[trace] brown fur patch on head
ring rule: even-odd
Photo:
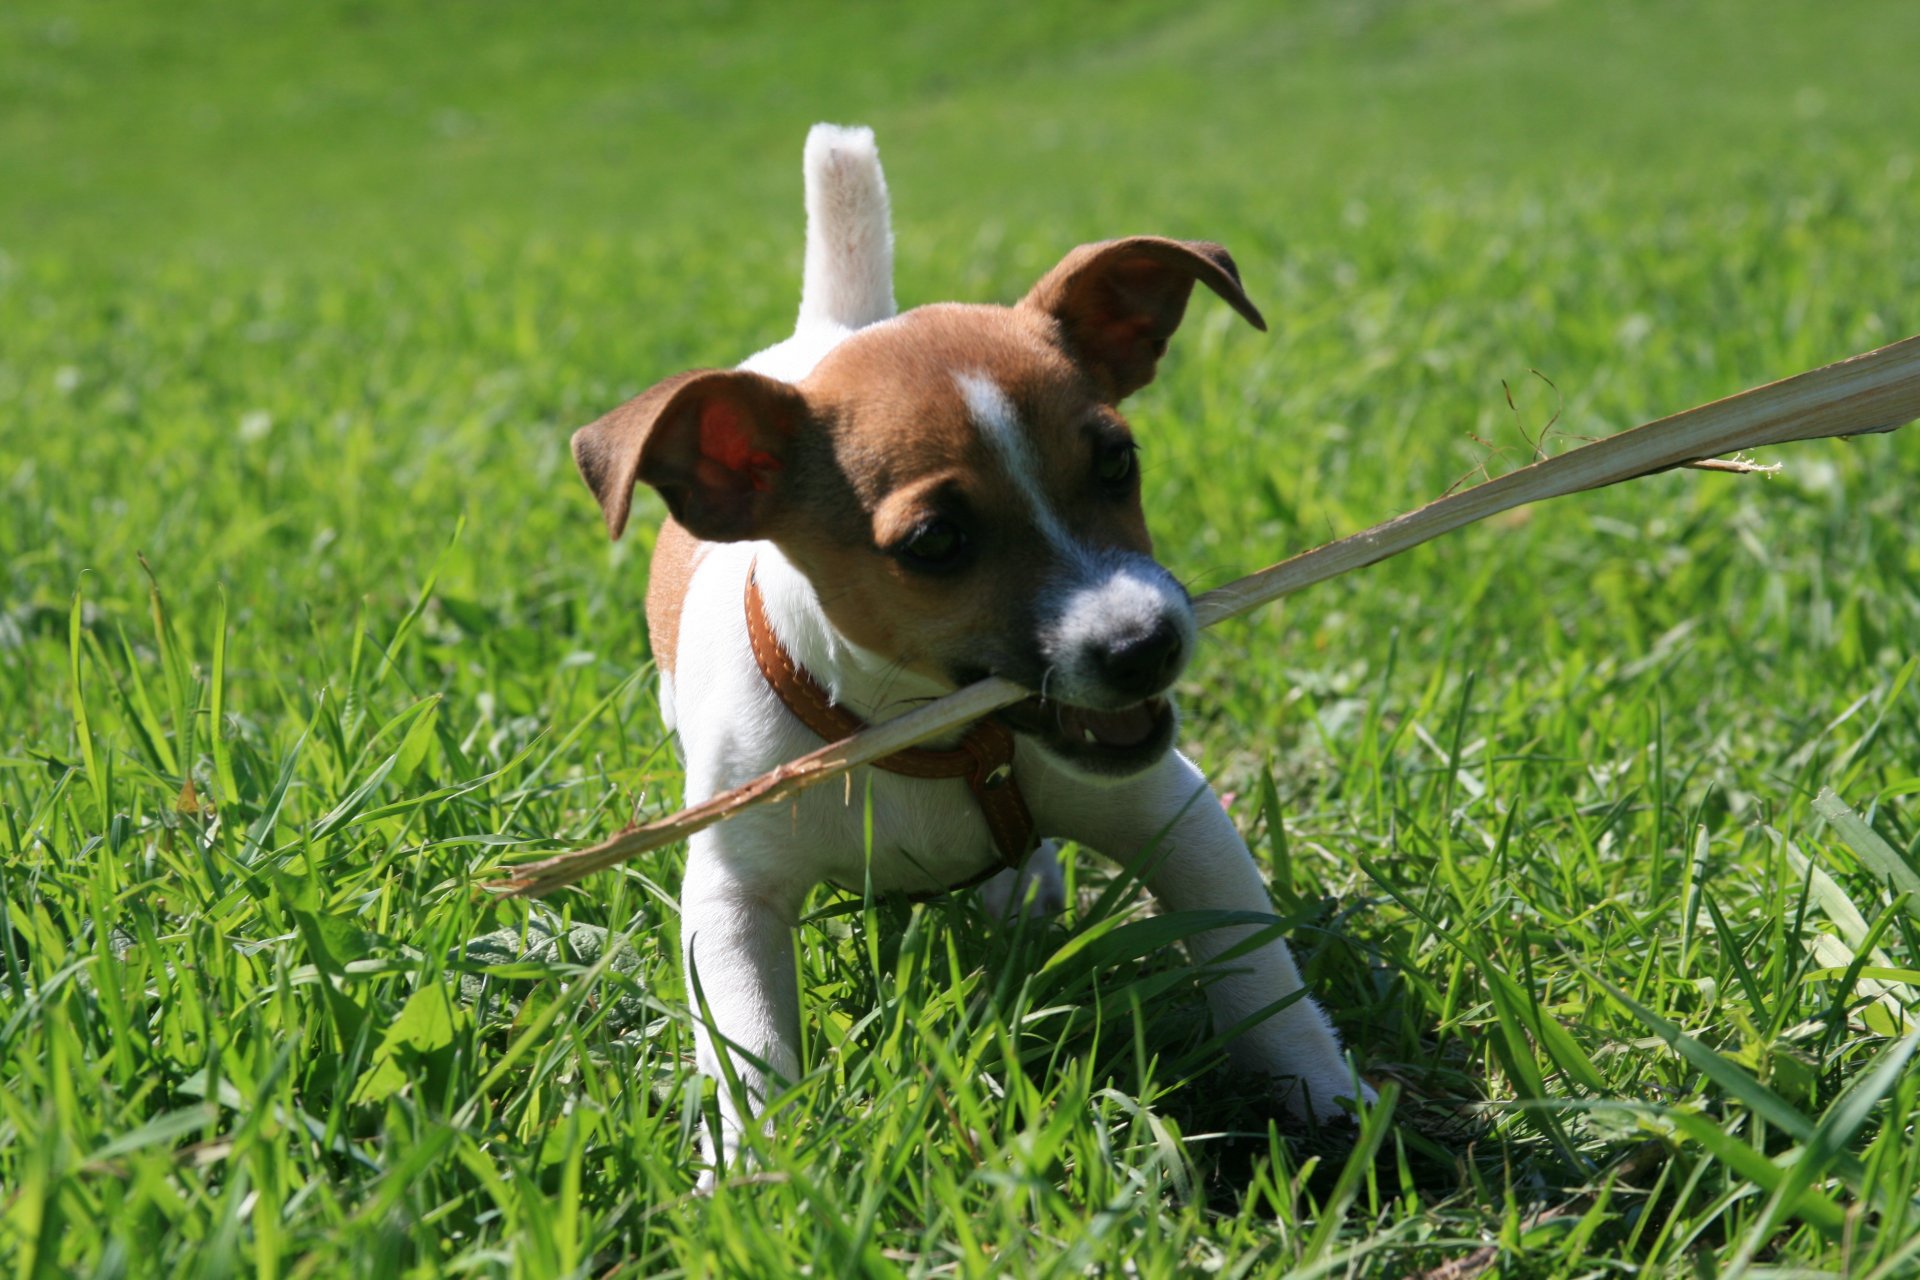
[[[775,539],[812,582],[833,625],[852,641],[927,675],[950,682],[987,670],[1038,681],[1031,658],[1034,602],[1072,556],[1102,547],[1151,552],[1132,470],[1119,487],[1098,478],[1099,459],[1132,443],[1125,424],[1083,368],[1062,350],[1046,317],[1028,310],[942,303],[913,311],[850,337],[801,385],[828,449],[796,448],[787,481],[800,491],[810,519],[789,524]],[[1003,395],[1032,465],[1026,478],[1014,473],[1004,449],[987,438],[962,388],[962,378],[985,379]],[[935,520],[958,530],[966,546],[953,566],[931,569],[902,550],[913,534]]]

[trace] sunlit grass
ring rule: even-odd
[[[738,359],[789,324],[797,285],[798,141],[813,116],[877,119],[897,197],[902,301],[1011,298],[1077,239],[1156,229],[1226,242],[1273,332],[1197,299],[1159,382],[1130,403],[1160,557],[1200,588],[1409,507],[1465,479],[1916,331],[1911,69],[1863,33],[1908,13],[1863,5],[1845,21],[1776,12],[1777,43],[1713,42],[1713,6],[1623,34],[1577,5],[1197,13],[1128,7],[1104,35],[1036,16],[945,79],[953,51],[995,38],[993,15],[960,11],[866,63],[836,98],[837,33],[739,13],[673,26],[632,83],[609,52],[499,74],[473,152],[448,163],[466,212],[425,212],[409,142],[325,113],[373,110],[343,71],[336,102],[255,93],[276,58],[344,65],[359,47],[332,21],[205,78],[242,172],[291,185],[222,196],[203,169],[219,146],[157,129],[151,152],[111,141],[124,100],[9,115],[0,143],[58,177],[0,199],[0,729],[0,1238],[22,1274],[731,1274],[1410,1273],[1465,1257],[1510,1276],[1811,1271],[1894,1277],[1920,1268],[1920,1074],[1910,1069],[1920,989],[1920,717],[1915,701],[1920,559],[1911,499],[1920,435],[1793,447],[1777,479],[1673,473],[1502,518],[1213,632],[1181,692],[1189,739],[1264,863],[1303,968],[1385,1098],[1352,1147],[1275,1129],[1259,1094],[1225,1072],[1194,973],[1104,860],[1072,851],[1070,916],[1003,933],[965,899],[911,907],[820,893],[798,938],[808,1067],[755,1168],[691,1196],[702,1096],[677,960],[678,850],[529,907],[481,891],[515,857],[585,842],[678,805],[679,765],[661,730],[640,617],[650,517],[612,549],[564,450],[566,432],[668,371]],[[112,71],[174,103],[185,72],[117,50],[177,39],[151,15],[81,12],[71,39],[26,9],[5,19],[55,53],[0,56],[15,98]],[[423,17],[392,16],[371,56],[421,63],[417,85],[461,84],[458,50],[599,46],[593,22],[509,16],[438,45]],[[580,101],[660,123],[620,173],[581,170]],[[660,102],[712,99],[713,68],[780,66],[798,78],[745,80],[714,152]],[[311,108],[318,178],[237,124],[256,100],[265,120]],[[171,157],[144,222],[100,190],[121,145],[128,166]],[[607,212],[675,162],[703,175],[623,228]],[[322,188],[356,202],[335,228],[300,198]],[[533,175],[581,172],[571,213]],[[1718,75],[1665,76],[1688,48]],[[537,121],[571,122],[547,158]],[[82,140],[55,165],[57,126]]]

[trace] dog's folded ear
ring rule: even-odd
[[[1072,251],[1036,284],[1020,305],[1053,316],[1069,353],[1106,382],[1110,399],[1117,401],[1151,381],[1168,339],[1181,323],[1195,281],[1204,283],[1257,329],[1266,330],[1264,319],[1245,294],[1234,261],[1223,246],[1206,242],[1188,242],[1156,237],[1134,237],[1080,246]]]
[[[579,471],[601,505],[610,535],[617,540],[627,523],[634,484],[644,482],[662,494],[673,517],[700,540],[737,541],[762,537],[777,495],[790,444],[809,411],[803,396],[792,386],[757,374],[725,370],[698,370],[670,377],[572,435],[572,450]]]

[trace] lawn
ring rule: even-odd
[[[677,808],[679,766],[660,726],[640,608],[655,498],[613,547],[564,447],[569,430],[671,371],[736,361],[790,327],[799,284],[799,144],[814,119],[874,124],[893,184],[901,301],[1010,300],[1074,243],[1138,231],[1217,239],[1232,248],[1270,334],[1198,299],[1156,383],[1131,401],[1159,556],[1199,589],[1534,457],[1920,331],[1920,7],[1907,3],[1203,3],[658,6],[16,0],[0,11],[0,1245],[16,1275],[1421,1275],[1920,1275],[1920,690],[1920,431],[1778,449],[1771,479],[1681,471],[1507,515],[1212,632],[1181,688],[1188,739],[1262,859],[1305,971],[1384,1097],[1352,1147],[1286,1131],[1224,1064],[1191,966],[1130,945],[1147,904],[1095,854],[1070,851],[1071,912],[1008,934],[965,898],[912,906],[821,891],[798,938],[808,1069],[755,1169],[692,1195],[703,1100],[677,961],[677,848],[534,904],[485,893],[506,867]]]

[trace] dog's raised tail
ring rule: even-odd
[[[809,130],[804,153],[807,236],[799,323],[802,328],[821,323],[857,328],[891,317],[896,311],[892,285],[892,243],[888,194],[872,129],[821,123]]]

